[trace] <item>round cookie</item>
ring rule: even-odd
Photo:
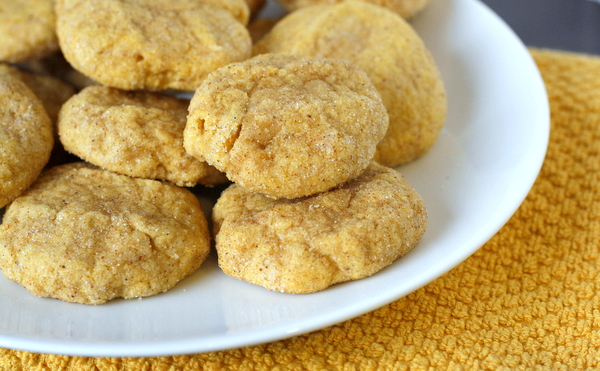
[[[52,124],[41,102],[26,84],[9,71],[0,69],[0,143],[3,143],[0,147],[0,207],[3,207],[28,188],[37,177],[48,161],[54,144]]]
[[[389,9],[406,19],[412,18],[427,6],[431,0],[363,0]],[[332,4],[340,2],[345,0],[277,0],[289,11],[293,11],[303,7],[321,4]]]
[[[210,237],[205,216],[196,197],[189,191],[171,184],[153,180],[137,179],[95,168],[82,162],[55,167],[44,173],[25,194],[18,198],[7,208],[0,230],[0,267],[7,278],[20,284],[36,296],[55,298],[70,302],[89,304],[100,304],[115,298],[137,298],[156,294],[167,290],[199,267],[209,253]]]
[[[277,198],[297,198],[324,191],[359,175],[372,160],[377,144],[383,136],[388,124],[387,113],[377,92],[368,78],[360,69],[339,60],[311,59],[271,54],[223,67],[211,74],[195,92],[190,103],[188,119],[184,134],[184,146],[188,153],[206,161],[225,173],[229,179],[249,190]]]
[[[60,111],[58,127],[61,142],[66,150],[87,161],[102,168],[134,177],[167,180],[181,186],[193,186],[198,183],[209,185],[227,182],[226,177],[212,166],[187,154],[183,146],[183,132],[186,124],[188,101],[157,93],[141,91],[130,92],[99,85],[95,85],[85,88],[66,102]]]
[[[290,200],[276,200],[247,191],[234,184],[224,191],[213,209],[213,222],[219,266],[226,274],[272,290],[290,293],[308,293],[322,290],[336,283],[359,279],[372,275],[390,264],[413,248],[421,238],[426,228],[427,216],[423,200],[397,171],[373,163],[362,175],[338,188],[305,198]]]
[[[385,137],[378,146],[375,160],[384,165],[392,167],[409,162],[423,155],[434,145],[445,122],[447,111],[447,99],[443,82],[434,60],[419,36],[405,20],[385,8],[359,0],[348,0],[334,5],[318,5],[302,8],[293,12],[276,24],[273,29],[255,45],[255,53],[282,53],[315,57],[343,59],[362,68],[371,79],[381,96],[389,114],[389,128]]]
[[[135,0],[126,2],[113,0],[90,1],[84,0],[60,0],[57,4],[57,33],[64,56],[78,71],[101,84],[126,90],[147,89],[175,89],[193,91],[208,73],[221,66],[249,58],[251,51],[251,39],[245,25],[248,19],[248,6],[243,0]]]
[[[13,63],[22,62],[30,59],[44,56],[59,49],[55,26],[56,19],[54,11],[54,0],[3,0],[0,4],[0,61]]]

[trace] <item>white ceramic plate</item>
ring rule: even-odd
[[[351,318],[380,307],[421,287],[453,268],[473,253],[498,231],[523,201],[539,172],[546,150],[549,133],[549,110],[542,80],[527,50],[508,27],[486,7],[475,0],[435,0],[413,23],[434,56],[441,70],[449,96],[449,116],[438,143],[425,157],[399,169],[425,199],[430,217],[429,228],[420,244],[406,256],[370,278],[337,285],[321,292],[305,295],[278,294],[234,279],[219,272],[214,255],[194,274],[166,293],[141,300],[116,300],[100,306],[88,306],[35,297],[0,275],[0,347],[21,349],[39,352],[91,356],[152,356],[214,351],[272,341],[319,329]],[[270,2],[268,12],[277,12],[277,7]]]

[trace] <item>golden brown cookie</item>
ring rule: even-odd
[[[62,106],[71,96],[75,94],[75,88],[69,84],[53,76],[36,74],[21,70],[6,64],[0,64],[0,73],[12,74],[25,83],[41,101],[51,121],[55,123],[57,119],[59,110]]]
[[[431,0],[362,0],[364,1],[388,8],[401,16],[405,19],[408,19],[413,17],[421,11],[429,4]],[[321,4],[331,4],[338,3],[345,0],[277,0],[289,11],[293,11],[303,7]]]
[[[60,0],[57,4],[57,32],[61,48],[66,59],[80,72],[101,84],[126,90],[145,89],[165,89],[194,90],[208,73],[221,66],[248,58],[251,51],[251,39],[244,23],[248,18],[248,8],[244,0],[136,0],[129,1],[109,0],[87,1],[83,0]]]
[[[290,293],[308,293],[322,290],[336,283],[363,278],[372,275],[387,266],[406,253],[418,243],[426,229],[427,216],[423,200],[397,171],[373,163],[362,175],[338,188],[305,198],[290,200],[276,200],[249,192],[234,184],[224,191],[213,210],[214,232],[219,265],[226,274],[272,290]]]
[[[6,64],[0,64],[0,73],[10,74],[24,82],[31,90],[41,102],[53,125],[54,146],[46,167],[52,166],[62,163],[70,162],[74,159],[62,148],[58,139],[56,124],[58,113],[63,104],[75,93],[75,88],[71,85],[56,77],[47,74],[33,73],[16,68]]]
[[[0,207],[3,207],[28,188],[48,161],[53,145],[53,135],[52,124],[41,102],[29,88],[15,75],[7,70],[0,69],[0,141],[1,145],[0,150]]]
[[[1,0],[0,5],[0,61],[15,63],[24,61],[33,58],[41,57],[59,49],[55,26],[54,0]]]
[[[182,0],[175,0],[177,1],[169,0],[152,0],[152,5],[157,5],[162,1],[163,4],[170,8],[187,9],[197,7],[198,4],[201,4],[224,9],[233,15],[236,20],[245,25],[249,22],[251,10],[258,10],[260,0]]]
[[[94,85],[84,89],[64,104],[59,116],[58,129],[61,142],[66,150],[91,163],[105,169],[134,177],[167,180],[182,186],[193,186],[198,183],[209,185],[226,182],[225,176],[207,163],[199,160],[186,153],[183,146],[183,132],[186,124],[188,101],[157,93],[140,91],[130,92],[99,85]]]
[[[384,135],[388,122],[387,113],[376,90],[366,75],[360,69],[339,60],[311,59],[271,54],[223,67],[210,75],[196,91],[190,103],[188,120],[184,133],[184,148],[192,155],[203,159],[225,173],[230,180],[252,191],[278,198],[292,198],[305,196],[329,189],[358,175],[368,166],[374,154],[376,145]]]
[[[393,167],[413,160],[425,154],[437,140],[447,115],[447,100],[444,85],[435,62],[420,37],[406,21],[387,9],[360,0],[349,0],[333,5],[318,5],[302,8],[290,14],[275,25],[273,29],[256,44],[254,53],[283,53],[316,57],[343,59],[362,68],[371,79],[378,90],[389,113],[390,122],[388,132],[378,147],[375,159],[382,164]]]
[[[20,284],[35,295],[86,304],[100,304],[115,298],[137,298],[156,294],[167,290],[199,267],[208,254],[210,237],[205,216],[196,197],[189,191],[171,184],[153,180],[137,179],[95,168],[83,163],[75,163],[52,168],[43,174],[25,194],[15,200],[7,209],[0,230],[0,267],[7,278]]]

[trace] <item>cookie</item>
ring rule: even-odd
[[[163,4],[172,9],[174,7],[179,8],[176,10],[193,8],[200,4],[218,8],[221,8],[226,10],[233,15],[235,19],[244,25],[248,24],[251,15],[251,11],[256,11],[260,6],[261,0],[182,0],[178,0],[174,1],[170,0],[162,0]],[[155,0],[150,3],[155,5],[161,2]]]
[[[170,89],[193,91],[209,72],[227,64],[247,59],[251,52],[251,39],[245,24],[248,19],[248,7],[244,0],[137,0],[130,1],[108,0],[91,1],[78,0],[59,0],[57,4],[57,35],[65,58],[82,74],[101,84],[126,90],[147,89],[159,90]]]
[[[447,115],[447,99],[444,84],[434,59],[417,33],[403,18],[385,8],[359,0],[349,0],[332,5],[315,5],[294,11],[275,25],[273,29],[255,45],[255,53],[282,53],[323,58],[343,59],[363,69],[377,88],[389,113],[389,129],[384,138],[378,146],[375,158],[381,164],[392,167],[412,161],[427,153],[437,140]]]
[[[377,5],[385,7],[398,14],[405,19],[410,19],[416,15],[425,8],[427,7],[431,0],[363,0]],[[277,0],[289,11],[293,11],[303,7],[321,4],[332,4],[340,2],[345,0]]]
[[[74,87],[58,78],[47,75],[36,74],[21,70],[6,64],[0,64],[0,73],[12,74],[24,82],[41,101],[49,117],[54,124],[57,121],[58,113],[63,104],[76,92]]]
[[[7,208],[0,230],[0,267],[5,276],[23,286],[34,295],[85,304],[100,304],[115,298],[139,298],[166,291],[199,267],[208,254],[210,237],[205,216],[196,197],[187,190],[165,182],[133,178],[92,167],[83,163],[75,163],[52,168],[43,174],[27,192],[18,198]]]
[[[85,88],[66,102],[61,109],[58,124],[60,140],[66,150],[87,161],[102,168],[134,177],[167,180],[181,186],[193,186],[197,184],[212,185],[228,181],[223,174],[205,162],[197,159],[186,153],[183,146],[183,132],[186,124],[188,101],[153,92],[140,91],[130,92],[99,85],[94,85]]]
[[[59,49],[55,26],[56,18],[54,10],[54,0],[3,0],[0,4],[0,61],[13,63],[22,62],[34,58],[42,57]]]
[[[230,180],[249,190],[277,198],[297,198],[324,191],[359,175],[369,164],[375,152],[376,145],[383,136],[388,124],[387,113],[379,95],[366,75],[358,68],[338,60],[304,58],[271,54],[226,66],[210,74],[194,94],[190,103],[188,119],[184,134],[184,148],[192,155],[203,159],[226,174]]]
[[[0,141],[1,145],[0,150],[0,207],[3,207],[26,190],[37,177],[48,161],[54,142],[52,124],[42,104],[28,86],[12,73],[0,69]]]
[[[337,283],[363,278],[374,274],[404,255],[418,243],[426,229],[427,215],[423,200],[400,174],[392,169],[373,163],[361,176],[338,188],[305,198],[290,200],[275,200],[246,190],[234,184],[224,191],[214,207],[212,218],[219,266],[228,275],[274,291],[290,293],[309,293],[319,291]]]

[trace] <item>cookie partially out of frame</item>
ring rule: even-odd
[[[413,248],[421,238],[426,228],[427,216],[423,200],[397,171],[373,163],[360,177],[338,188],[305,198],[290,200],[275,200],[246,190],[234,184],[224,191],[214,208],[213,214],[214,230],[219,267],[228,275],[276,291],[291,293],[308,293],[322,290],[336,283],[363,278],[372,275],[390,264]]]
[[[54,11],[54,0],[1,0],[0,5],[0,61],[13,63],[22,62],[34,58],[42,57],[59,49],[55,25],[56,19]]]
[[[203,159],[226,174],[229,179],[249,190],[277,198],[290,198],[301,197],[327,190],[359,175],[372,160],[377,144],[385,133],[388,123],[387,112],[376,89],[363,71],[354,66],[340,60],[307,58],[274,54],[268,54],[221,68],[209,75],[195,92],[190,103],[188,119],[184,133],[184,148],[192,155]]]
[[[156,294],[167,290],[198,268],[208,255],[210,237],[206,219],[196,197],[187,190],[168,183],[153,180],[137,179],[92,167],[83,163],[75,163],[55,167],[44,173],[26,193],[19,197],[7,208],[0,230],[0,268],[7,278],[18,283],[37,296],[55,298],[70,302],[89,304],[100,304],[115,298],[138,298]]]
[[[75,94],[75,88],[69,84],[58,78],[53,76],[28,72],[6,64],[0,64],[0,73],[11,74],[23,81],[41,101],[49,117],[53,123],[56,123],[59,111],[62,106],[71,96]]]
[[[188,101],[159,93],[143,91],[130,92],[99,85],[91,85],[69,99],[63,106],[60,112],[58,127],[61,142],[66,150],[99,167],[129,176],[152,179],[167,180],[181,186],[193,186],[197,184],[210,185],[227,182],[227,178],[222,173],[206,163],[186,153],[183,146],[183,132],[186,124]]]
[[[423,10],[430,2],[432,0],[361,0],[385,7],[398,14],[404,18],[409,19],[413,17]],[[346,0],[277,0],[289,11],[293,11],[303,7],[321,4],[331,4],[338,3]]]
[[[82,74],[104,85],[127,90],[146,89],[165,89],[194,90],[208,73],[221,66],[248,58],[250,54],[251,40],[245,25],[249,16],[248,7],[244,0],[138,0],[128,1],[106,0],[58,0],[56,8],[58,39],[65,58]]]
[[[26,190],[37,177],[49,159],[54,143],[52,123],[46,112],[42,103],[27,85],[10,69],[0,69],[0,141],[1,145],[0,150],[0,207],[3,207]]]

